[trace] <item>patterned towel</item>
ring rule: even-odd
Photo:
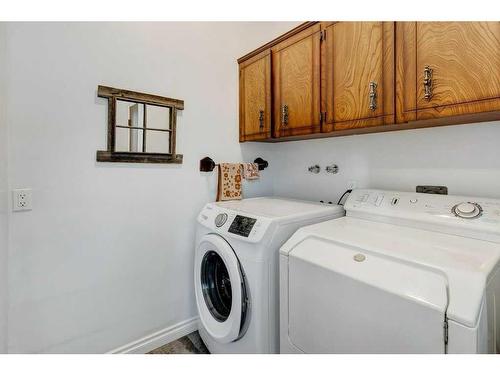
[[[259,179],[260,175],[257,163],[242,163],[243,173],[243,178],[247,180],[252,180]]]
[[[218,182],[217,201],[238,200],[242,200],[242,190],[241,185],[242,179],[241,168],[241,164],[229,163],[220,163],[218,171]]]

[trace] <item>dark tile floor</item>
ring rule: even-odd
[[[209,352],[198,333],[198,330],[177,340],[155,349],[147,354],[209,354]]]

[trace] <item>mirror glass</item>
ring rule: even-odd
[[[169,148],[170,140],[170,136],[168,132],[161,132],[152,130],[148,130],[146,134],[146,152],[157,153],[163,153],[168,152]]]
[[[167,130],[170,129],[170,107],[164,107],[152,105],[146,105],[147,117],[147,127],[154,129],[163,129]]]
[[[171,108],[121,100],[116,100],[116,107],[115,148],[116,152],[137,152],[160,153],[170,153],[170,134],[171,132],[170,115]]]

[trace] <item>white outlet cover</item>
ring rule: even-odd
[[[13,201],[12,210],[15,211],[25,211],[32,210],[32,189],[14,189],[13,192]]]

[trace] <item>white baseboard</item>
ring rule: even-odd
[[[193,317],[170,327],[163,329],[152,334],[130,343],[110,351],[109,354],[145,354],[152,350],[176,340],[184,336],[197,330],[198,326],[198,317]]]

